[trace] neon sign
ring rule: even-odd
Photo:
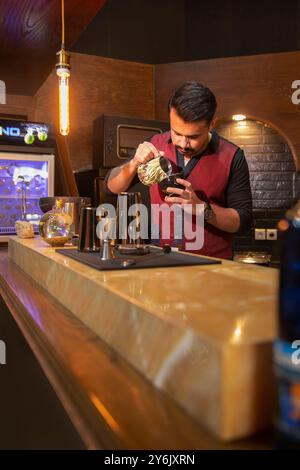
[[[20,137],[21,133],[20,129],[16,127],[1,127],[0,125],[0,136],[4,135],[7,136],[16,137]]]

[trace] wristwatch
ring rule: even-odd
[[[214,212],[209,202],[205,202],[204,205],[204,220],[207,221],[211,219],[213,217],[214,213]]]

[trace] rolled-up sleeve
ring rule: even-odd
[[[108,181],[110,174],[112,170],[109,170],[106,175],[104,179],[104,184],[103,189],[105,194],[109,196],[116,196],[116,194],[111,191],[110,190],[108,187]]]
[[[107,172],[107,173],[104,180],[104,191],[106,195],[111,196],[116,196],[116,194],[111,191],[108,187],[108,182],[112,169]],[[136,174],[133,179],[130,183],[129,187],[131,187],[139,183],[139,180],[137,174]],[[127,163],[132,159],[130,158],[124,162],[122,166]]]

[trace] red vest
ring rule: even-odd
[[[231,143],[214,133],[212,140],[208,147],[186,179],[191,183],[195,192],[200,199],[222,207],[226,207],[226,188],[228,184],[229,177],[232,160],[239,147]],[[201,250],[188,250],[198,254],[227,259],[232,259],[232,234],[220,230],[208,223],[204,223],[204,244]],[[170,132],[156,135],[150,140],[157,149],[165,152],[165,156],[171,161],[174,172],[178,171],[175,148],[170,139]],[[165,195],[160,190],[157,184],[150,186],[151,204],[163,204]],[[163,240],[163,243],[173,243],[173,237],[169,240]],[[195,231],[195,223],[193,220],[193,231]],[[173,226],[172,218],[171,220],[171,226]]]

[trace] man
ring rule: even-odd
[[[170,132],[156,135],[149,142],[145,142],[139,145],[133,158],[123,166],[113,169],[107,179],[107,186],[110,191],[117,194],[128,189],[136,174],[138,166],[154,158],[159,154],[163,154],[172,162],[173,172],[183,172],[184,179],[176,179],[185,189],[173,188],[170,196],[165,196],[160,190],[157,184],[150,187],[151,204],[179,204],[182,208],[189,207],[194,215],[193,224],[195,228],[195,217],[197,205],[204,204],[204,246],[199,250],[189,250],[205,255],[228,259],[232,259],[232,235],[237,232],[247,231],[251,227],[252,219],[252,201],[248,167],[243,151],[237,146],[218,135],[213,129],[216,122],[215,114],[217,105],[214,94],[206,87],[194,81],[187,81],[175,91],[169,101]]]

